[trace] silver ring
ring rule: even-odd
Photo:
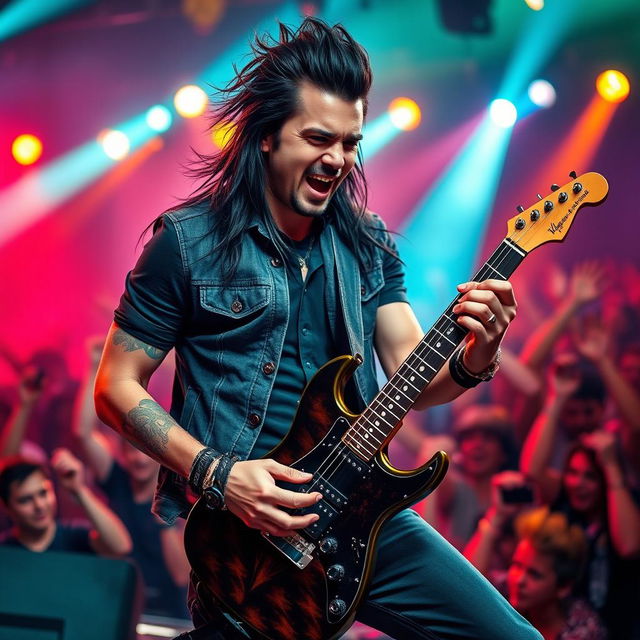
[[[496,320],[497,319],[495,314],[492,314],[488,319],[488,323],[493,324],[495,324]]]

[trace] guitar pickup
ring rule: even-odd
[[[310,513],[315,513],[319,515],[319,519],[304,529],[305,534],[315,540],[322,536],[338,514],[338,511],[331,506],[326,500],[322,499],[319,502],[309,507],[297,510],[296,515],[306,515]]]

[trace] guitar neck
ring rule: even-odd
[[[345,434],[343,441],[353,452],[366,459],[371,459],[389,440],[401,421],[439,370],[469,332],[456,322],[456,315],[452,311],[462,294],[455,298],[373,400]],[[525,257],[527,253],[506,237],[471,280],[478,281],[489,279],[508,280]]]

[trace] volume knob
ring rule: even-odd
[[[341,599],[336,598],[332,600],[329,604],[329,611],[332,615],[337,616],[342,616],[346,611],[347,606],[345,602]]]
[[[327,576],[330,581],[335,582],[340,582],[344,578],[345,572],[344,566],[339,564],[335,564],[330,566],[327,570]]]
[[[329,554],[333,554],[337,552],[338,546],[338,542],[336,538],[332,537],[327,537],[322,540],[319,544],[319,548],[322,553]]]

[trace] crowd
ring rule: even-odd
[[[640,639],[640,345],[636,333],[640,312],[640,275],[633,269],[589,263],[577,265],[553,287],[530,285],[519,297],[522,319],[519,334],[506,340],[500,371],[491,384],[480,385],[452,403],[446,429],[431,429],[429,414],[421,423],[409,418],[397,439],[421,461],[438,448],[445,448],[453,463],[439,490],[414,508],[454,546],[549,640],[610,639]],[[0,500],[4,508],[0,521],[3,543],[36,551],[61,550],[129,557],[138,566],[145,586],[145,612],[184,618],[189,569],[182,543],[182,526],[167,526],[150,513],[159,465],[105,428],[96,419],[91,393],[102,346],[94,341],[88,348],[87,375],[79,385],[67,379],[56,357],[36,357],[17,368],[20,383],[12,396],[0,398]],[[540,312],[542,291],[554,289],[547,311]],[[83,520],[82,524],[57,516],[59,510]]]

